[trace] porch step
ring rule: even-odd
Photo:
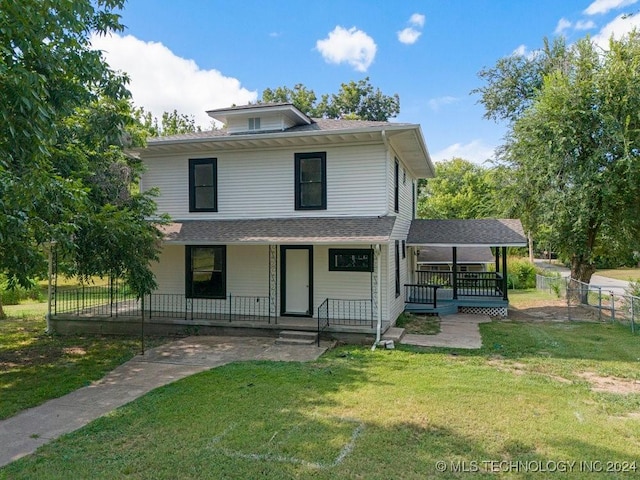
[[[403,336],[404,336],[405,330],[404,328],[396,327],[391,327],[382,335],[381,340],[391,340],[395,342],[399,343]]]
[[[312,345],[316,343],[318,338],[317,332],[301,331],[288,330],[280,331],[280,335],[275,343],[279,345]]]

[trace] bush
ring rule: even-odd
[[[507,280],[508,284],[508,288],[517,289],[527,289],[536,287],[536,268],[528,259],[512,257],[508,259],[508,276]]]
[[[16,305],[25,300],[30,300],[38,302],[43,302],[46,300],[46,296],[42,290],[35,284],[28,288],[17,286],[11,289],[7,288],[6,283],[0,283],[0,298],[3,305]]]

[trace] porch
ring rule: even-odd
[[[315,317],[275,315],[276,299],[265,296],[239,296],[229,295],[223,299],[188,298],[184,295],[155,293],[146,296],[142,299],[136,299],[124,284],[114,281],[105,286],[87,286],[71,289],[54,290],[49,321],[52,330],[61,334],[87,333],[102,334],[187,335],[196,334],[277,336],[283,331],[298,331],[313,332],[326,337],[349,340],[367,339],[376,333],[376,321],[374,317],[371,299],[354,300],[327,299],[318,307]],[[389,327],[388,322],[383,322],[383,332]]]
[[[415,269],[412,273],[412,283],[405,284],[405,309],[410,312],[432,314],[473,313],[484,313],[497,316],[506,316],[508,307],[507,270],[507,247],[526,246],[526,238],[519,220],[505,219],[484,219],[480,220],[413,220],[407,243],[412,249],[416,258],[420,257],[420,248],[437,248],[444,251],[448,250],[449,254],[442,263],[449,265],[450,271],[440,270],[421,270]],[[485,248],[494,254],[493,271],[468,271],[465,267],[460,265],[460,258],[471,248]]]

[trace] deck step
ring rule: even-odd
[[[280,331],[280,335],[275,343],[279,345],[311,345],[316,343],[318,339],[318,335],[317,332],[301,331],[288,330]]]

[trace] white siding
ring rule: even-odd
[[[273,114],[269,115],[262,113],[264,114],[257,114],[252,117],[244,116],[237,118],[233,118],[228,120],[227,128],[229,133],[252,133],[254,132],[249,130],[249,118],[260,118],[260,127],[258,131],[268,131],[283,130],[291,127],[295,124],[293,121],[279,114]]]
[[[143,174],[142,188],[157,186],[161,194],[156,199],[159,212],[167,213],[176,220],[195,219],[272,218],[308,216],[375,216],[384,214],[387,200],[383,192],[386,177],[385,166],[385,152],[382,146],[369,145],[306,149],[281,149],[257,151],[224,151],[209,155],[205,154],[157,157],[144,160],[148,170]],[[294,207],[294,154],[325,151],[327,155],[327,210],[296,211]],[[188,158],[202,158],[217,157],[218,187],[218,212],[188,212]]]
[[[151,267],[156,279],[158,286],[156,293],[165,294],[179,294],[183,295],[185,292],[185,252],[183,246],[169,245],[165,245],[160,254],[159,262],[152,263]]]

